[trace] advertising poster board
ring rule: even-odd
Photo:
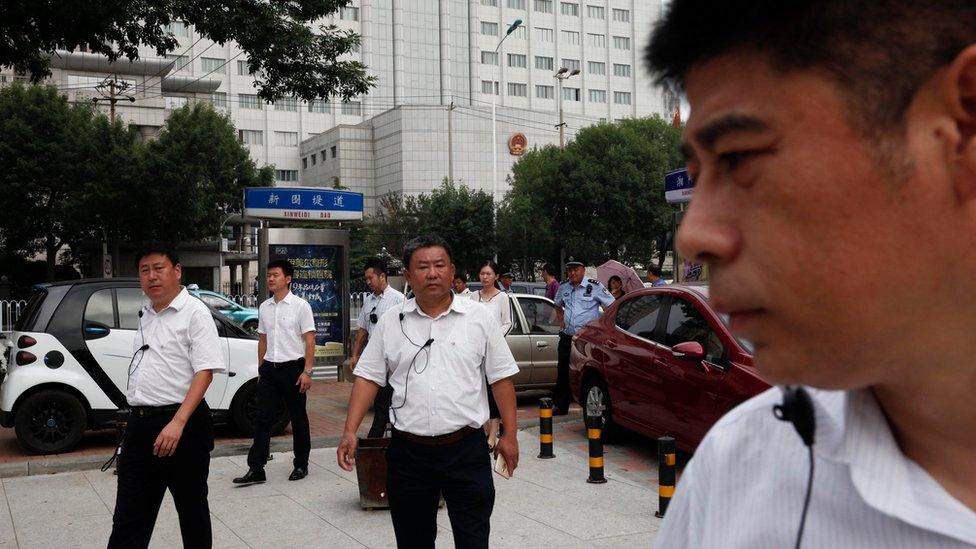
[[[282,259],[288,260],[295,267],[291,290],[294,294],[309,302],[313,312],[316,330],[316,357],[340,357],[344,355],[344,346],[347,324],[343,317],[343,294],[345,270],[343,263],[343,247],[339,245],[305,244],[270,244],[269,249],[269,260]]]

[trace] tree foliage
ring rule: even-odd
[[[361,40],[359,35],[333,25],[320,25],[315,22],[347,5],[350,0],[293,0],[289,1],[217,0],[172,0],[158,1],[136,0],[73,0],[54,2],[47,0],[5,0],[0,7],[0,66],[30,74],[34,83],[50,74],[50,57],[57,50],[72,51],[80,47],[115,60],[125,57],[131,60],[139,58],[139,46],[152,47],[159,56],[174,51],[179,45],[178,40],[163,27],[179,20],[193,25],[200,34],[219,44],[235,41],[246,54],[249,72],[259,76],[256,82],[261,98],[270,101],[283,97],[295,96],[305,100],[327,99],[337,96],[345,100],[366,93],[375,82],[361,62],[341,58],[355,49]]]
[[[558,261],[560,248],[570,255],[583,256],[593,263],[614,259],[632,263],[648,264],[654,256],[663,256],[671,221],[672,210],[664,201],[663,178],[665,173],[684,164],[679,152],[680,131],[656,116],[652,118],[629,119],[617,124],[601,124],[583,129],[565,149],[549,146],[527,152],[513,167],[512,187],[499,213],[499,237],[503,260],[529,266],[539,261]]]

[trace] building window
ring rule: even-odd
[[[526,0],[507,0],[507,7],[514,9],[520,9],[522,10],[526,9]]]
[[[628,64],[616,64],[616,62],[613,66],[613,72],[614,76],[621,77],[631,77],[631,66]]]
[[[593,33],[588,33],[587,37],[590,45],[597,48],[606,48],[606,35]]]
[[[168,54],[164,57],[167,59],[173,60],[172,66],[174,71],[178,71],[187,68],[190,62],[188,57],[183,55],[174,55]]]
[[[567,31],[563,30],[565,31],[561,31],[562,37],[562,42],[572,45],[580,45],[580,33],[575,31]]]
[[[227,94],[223,92],[214,92],[212,95],[212,103],[215,108],[227,108]]]
[[[580,88],[575,88],[563,87],[563,99],[571,101],[580,101]]]
[[[215,73],[226,74],[226,62],[224,59],[203,57],[201,59],[202,69],[206,74]]]
[[[245,109],[262,110],[262,100],[255,94],[239,94],[238,97],[239,101],[238,101],[240,108]]]
[[[552,57],[544,56],[535,56],[535,68],[545,70],[553,70],[554,66],[554,60]]]
[[[535,85],[536,93],[536,97],[542,99],[554,99],[554,86],[548,85]]]
[[[250,71],[248,70],[247,61],[243,60],[237,60],[236,63],[237,71],[237,75],[251,75]]]
[[[614,21],[627,23],[630,22],[630,11],[625,9],[613,9],[612,11],[613,19]]]
[[[337,147],[338,146],[334,145],[330,147],[330,154],[331,158],[335,159],[337,155]]]
[[[631,44],[629,37],[615,36],[613,37],[614,45],[614,49],[627,50],[631,49],[630,43]]]
[[[522,54],[513,54],[509,53],[511,54],[507,54],[508,60],[508,66],[512,67],[521,68],[527,68],[527,59],[526,55]]]
[[[516,97],[527,97],[527,85],[522,83],[508,83],[508,95]]]
[[[275,110],[280,111],[286,111],[297,112],[298,108],[297,99],[295,98],[282,98],[277,100],[274,104]]]
[[[588,73],[596,75],[606,75],[606,64],[603,62],[597,62],[590,61],[588,64]]]
[[[566,2],[561,2],[561,11],[562,15],[573,16],[579,16],[579,4]]]
[[[622,105],[631,105],[631,92],[614,92],[614,103]]]
[[[298,132],[289,132],[275,131],[275,145],[281,147],[298,147]]]
[[[277,181],[290,182],[298,182],[298,170],[275,170],[275,177]]]
[[[498,53],[490,51],[481,51],[481,63],[483,64],[498,65]]]
[[[191,34],[189,26],[185,22],[179,21],[174,21],[167,25],[163,29],[177,37],[189,37]]]
[[[313,153],[314,154],[310,155],[311,163],[312,166],[315,166],[317,162],[317,158],[315,154]]]
[[[498,95],[499,89],[499,83],[496,81],[483,81],[481,82],[482,86],[482,93],[487,94],[491,94]]]
[[[246,145],[263,145],[263,131],[259,130],[239,130],[239,137],[242,143]]]
[[[545,13],[553,13],[553,0],[534,0],[534,10],[538,12]]]
[[[340,9],[340,19],[350,21],[359,21],[359,7],[344,7]]]
[[[497,0],[481,0],[481,5],[488,6],[497,7]]]
[[[481,21],[481,34],[485,35],[498,36],[498,24],[493,22],[489,22]]]
[[[181,108],[187,104],[187,98],[180,96],[164,96],[164,100],[165,108],[170,110],[177,109]]]
[[[331,112],[331,105],[327,102],[319,100],[314,100],[308,103],[308,112],[313,113],[327,113]]]
[[[595,103],[606,103],[606,91],[598,89],[589,89],[589,101]]]
[[[579,70],[581,65],[579,60],[575,59],[571,59],[563,58],[561,63],[561,67],[565,67],[571,71],[574,70]]]
[[[345,115],[350,115],[361,116],[361,102],[351,102],[343,102],[341,112]]]
[[[307,170],[308,168],[308,161],[307,157],[303,157],[305,158],[302,158],[302,168],[303,170]]]
[[[549,28],[545,28],[535,27],[535,36],[538,41],[543,42],[552,43],[554,40],[554,33],[553,29]]]
[[[600,6],[588,5],[587,8],[587,14],[589,18],[599,19],[601,20],[605,19],[605,8]]]
[[[515,29],[512,33],[513,38],[517,39],[521,39],[523,40],[527,38],[527,29],[523,24]]]

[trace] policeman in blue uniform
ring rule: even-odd
[[[572,336],[588,323],[598,318],[600,314],[600,306],[607,307],[614,302],[614,298],[599,280],[585,277],[585,266],[584,261],[570,257],[566,264],[568,280],[562,282],[558,289],[554,300],[560,317],[560,327],[557,370],[557,383],[554,398],[554,415],[566,415],[571,399],[570,395],[568,374]]]

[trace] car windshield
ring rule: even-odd
[[[14,330],[18,331],[22,331],[29,320],[35,316],[42,303],[48,294],[47,290],[42,287],[34,287],[33,292],[24,309],[20,314],[14,326]]]

